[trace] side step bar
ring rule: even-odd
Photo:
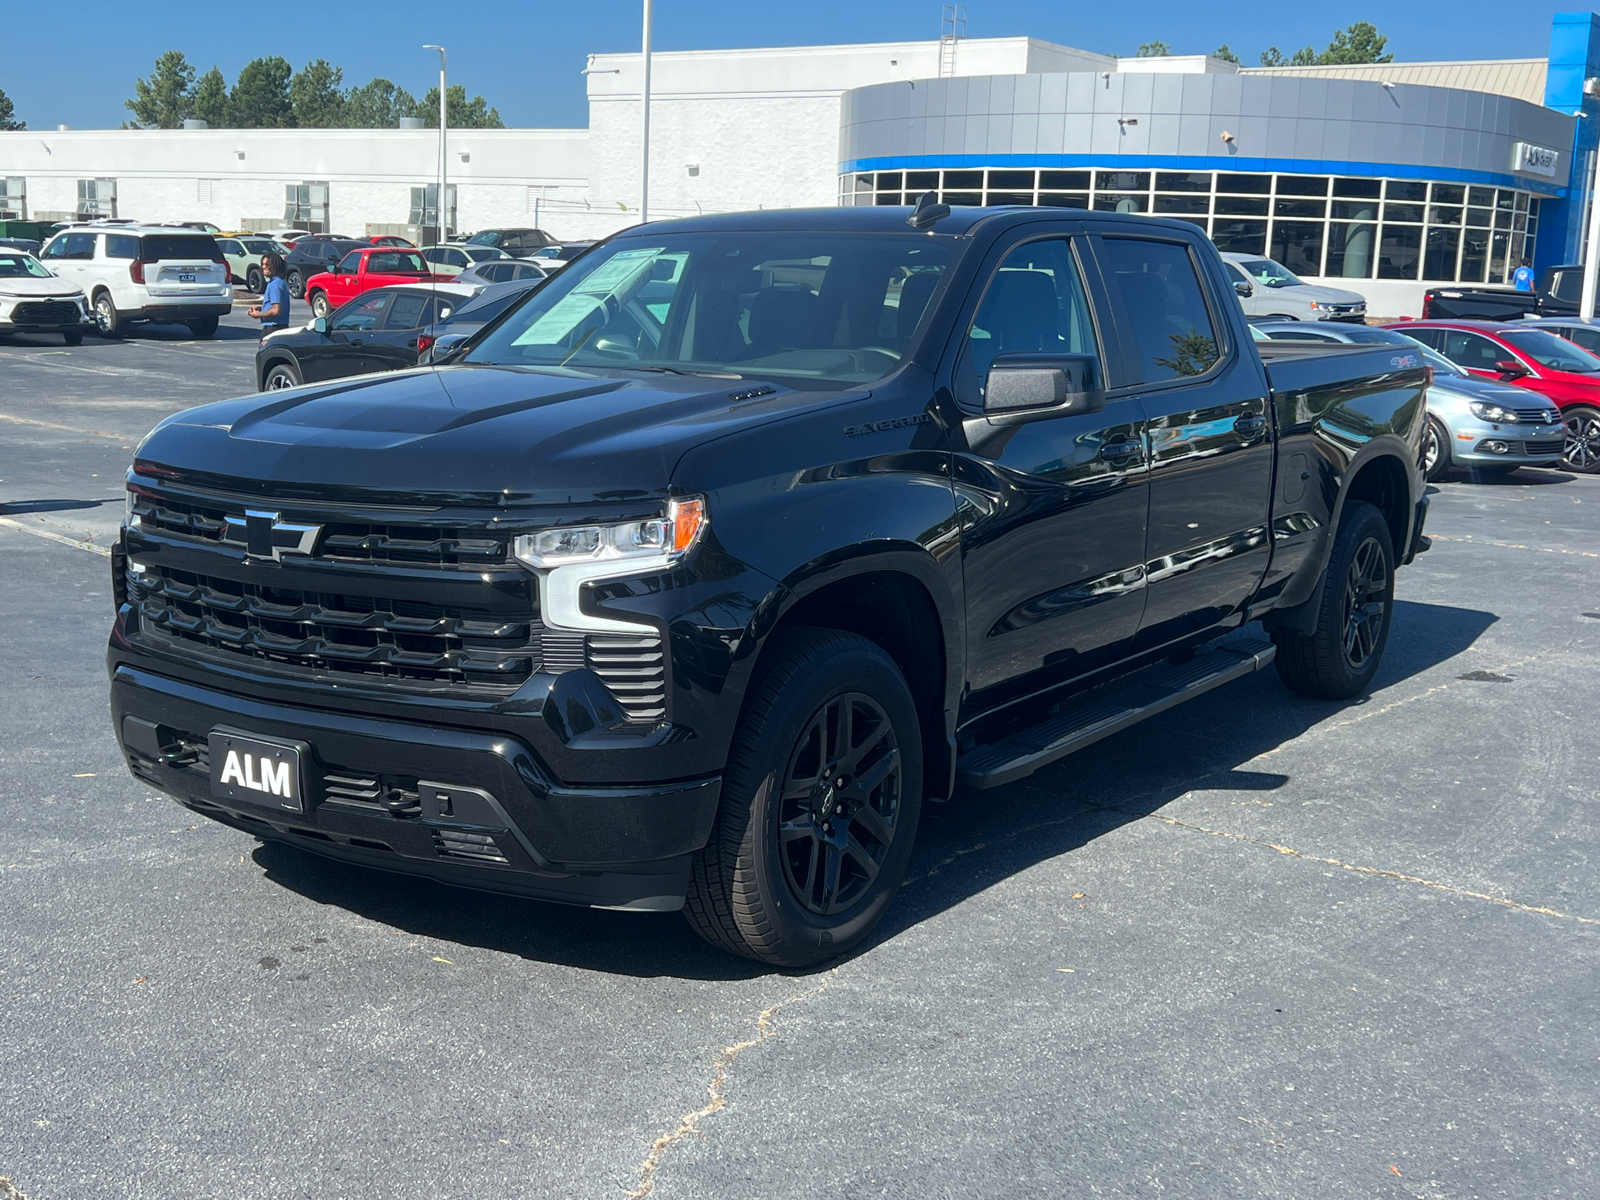
[[[960,757],[957,766],[958,783],[981,789],[995,788],[1026,777],[1045,766],[1139,722],[1268,665],[1276,655],[1276,646],[1268,641],[1253,639],[1230,642],[1213,648],[1184,663],[1156,670],[1113,692],[1087,698],[1055,716],[994,743],[978,746]]]

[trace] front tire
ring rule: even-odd
[[[777,632],[751,691],[731,747],[718,816],[709,841],[693,860],[684,912],[695,932],[720,949],[781,967],[806,968],[848,951],[868,937],[898,892],[915,837],[922,798],[921,735],[914,703],[899,667],[876,644],[858,635],[832,630],[797,628]]]
[[[319,290],[313,290],[310,294],[310,306],[315,317],[326,318],[332,309],[325,294]]]
[[[126,325],[118,312],[114,302],[109,293],[102,292],[95,297],[93,304],[95,322],[100,335],[109,338],[117,338],[123,336],[126,330]]]
[[[1448,473],[1452,465],[1450,453],[1450,433],[1436,417],[1429,415],[1422,450],[1422,468],[1427,482],[1437,482]]]
[[[262,391],[282,390],[302,386],[302,380],[298,371],[292,363],[279,361],[269,367],[263,380]]]
[[[65,331],[62,336],[66,345],[71,346],[76,346],[81,345],[84,339],[84,334],[82,330]]]
[[[1581,474],[1600,474],[1600,410],[1586,407],[1575,407],[1567,410],[1563,415],[1567,431],[1560,467]]]
[[[219,319],[214,316],[199,319],[186,323],[193,337],[199,339],[206,339],[214,336],[219,326]]]
[[[1278,650],[1275,661],[1281,680],[1292,690],[1307,697],[1348,700],[1366,690],[1378,670],[1392,619],[1395,558],[1389,528],[1380,511],[1368,502],[1347,502],[1323,581],[1316,633],[1306,635],[1283,628],[1271,633]]]
[[[264,287],[264,279],[262,271],[256,267],[252,267],[247,270],[246,287],[249,292],[260,295]]]

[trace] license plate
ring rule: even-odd
[[[197,276],[193,273],[180,273],[177,280],[181,283],[192,283],[196,282]]]
[[[304,813],[304,782],[302,772],[302,752],[308,749],[305,743],[262,738],[219,727],[209,734],[210,777],[212,794],[219,799]]]

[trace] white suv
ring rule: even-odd
[[[163,227],[120,224],[71,226],[56,235],[43,249],[39,258],[54,274],[78,287],[87,297],[98,329],[105,336],[121,336],[134,321],[186,324],[197,338],[211,337],[232,306],[232,275],[214,237],[208,233]]]
[[[1343,321],[1348,323],[1365,324],[1366,298],[1359,293],[1338,288],[1305,283],[1279,262],[1258,254],[1224,252],[1222,256],[1230,272],[1247,318],[1253,320]]]

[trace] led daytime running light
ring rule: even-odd
[[[670,500],[665,517],[606,525],[560,527],[517,536],[513,554],[520,561],[533,568],[555,568],[570,564],[664,557],[670,561],[679,558],[694,545],[708,521],[703,497]]]

